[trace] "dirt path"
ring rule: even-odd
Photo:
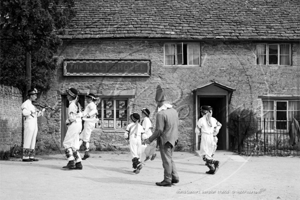
[[[154,161],[147,161],[144,166],[140,174],[137,175],[132,173],[130,153],[114,152],[102,152],[98,154],[93,154],[91,158],[83,162],[84,169],[79,171],[65,171],[60,168],[67,163],[63,155],[59,155],[43,156],[39,162],[29,163],[24,163],[19,160],[15,161],[0,161],[0,199],[19,200],[30,200],[34,199],[53,200],[70,199],[74,200],[91,199],[128,199],[132,200],[151,199],[226,199],[240,199],[244,200],[249,199],[274,199],[295,200],[300,199],[300,157],[243,157],[236,155],[231,152],[220,151],[214,156],[221,161],[221,166],[216,175],[206,175],[207,168],[202,160],[196,154],[183,152],[175,152],[174,160],[177,166],[180,178],[180,182],[172,187],[165,188],[155,186],[155,182],[162,181],[163,177],[163,172],[161,160],[159,154]]]

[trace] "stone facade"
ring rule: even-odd
[[[22,96],[21,92],[16,88],[4,85],[0,85],[0,150],[1,154],[0,159],[7,159],[9,155],[11,148],[15,145],[22,146],[21,141],[22,143],[22,116],[21,112]]]
[[[40,137],[44,147],[54,148],[61,145],[61,119],[62,115],[61,106],[62,96],[67,88],[75,87],[82,93],[92,92],[99,95],[104,90],[124,90],[135,89],[135,97],[130,99],[129,112],[140,112],[141,108],[148,107],[151,112],[150,118],[155,122],[155,113],[156,105],[154,99],[156,86],[159,84],[166,89],[168,98],[179,112],[180,118],[180,150],[189,151],[194,150],[194,140],[195,110],[192,90],[213,80],[236,89],[233,93],[228,114],[237,108],[249,108],[260,113],[261,101],[257,96],[269,94],[292,95],[299,95],[300,81],[300,43],[292,43],[292,66],[276,66],[256,65],[255,43],[249,42],[238,42],[198,41],[201,45],[201,65],[196,67],[185,66],[181,67],[170,67],[164,66],[164,43],[171,41],[153,40],[70,40],[65,42],[57,56],[58,60],[58,67],[51,90],[44,96],[42,96],[41,101],[47,101],[48,104],[53,105],[58,102],[57,109],[46,117],[42,126]],[[88,77],[82,76],[72,77],[63,76],[63,68],[62,63],[64,59],[151,59],[151,77]],[[101,149],[105,144],[116,145],[127,145],[123,137],[123,131],[113,130],[106,131],[99,128],[92,133],[91,149]]]

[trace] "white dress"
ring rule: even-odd
[[[141,136],[143,137],[142,139],[144,140],[148,138],[153,134],[152,130],[153,126],[151,120],[150,121],[149,117],[145,117],[142,122],[142,125],[145,131],[145,133]],[[142,145],[142,152],[144,153],[146,157],[148,157],[154,154],[156,150],[156,141],[154,141],[150,144],[146,145]]]
[[[216,141],[214,138],[218,133],[222,125],[218,122],[215,118],[211,117],[211,126],[208,125],[207,121],[205,116],[204,116],[198,120],[197,125],[195,131],[197,135],[201,134],[200,152],[200,156],[204,156],[208,159],[212,159],[212,155],[215,153],[216,147]]]
[[[75,102],[75,100],[73,100],[72,102],[71,100],[68,110],[68,117],[67,121],[71,122],[70,126],[69,124],[68,127],[67,132],[64,139],[63,144],[64,148],[73,148],[76,150],[78,150],[80,146],[79,141],[79,135],[81,131],[82,127],[81,113],[79,112],[78,114],[78,108]]]

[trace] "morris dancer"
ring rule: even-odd
[[[126,131],[124,134],[124,138],[128,140],[129,140],[130,147],[130,151],[133,158],[132,161],[133,163],[134,173],[138,174],[142,168],[142,164],[140,159],[141,157],[141,145],[142,141],[141,140],[141,136],[144,132],[144,131],[143,127],[139,124],[140,119],[140,115],[138,113],[134,113],[130,115],[130,118],[132,122],[127,126]]]
[[[80,147],[83,143],[85,149],[85,153],[83,158],[81,159],[84,160],[90,157],[89,152],[89,146],[91,134],[92,132],[95,128],[96,122],[98,122],[97,118],[96,117],[98,112],[97,109],[95,102],[97,100],[95,95],[91,93],[86,96],[86,100],[88,104],[85,109],[83,113],[84,127],[84,128],[80,135]]]
[[[152,130],[153,128],[152,123],[149,117],[150,113],[149,109],[145,108],[144,108],[140,111],[142,111],[142,116],[143,118],[141,124],[145,131],[146,132],[142,135],[142,139],[144,140],[148,138],[152,135]],[[150,159],[151,156],[151,160],[154,160],[156,156],[155,149],[156,151],[156,140],[151,143],[152,144],[146,145],[142,145],[142,147],[144,150],[146,157],[146,158],[144,161],[144,162]]]
[[[37,98],[38,91],[35,88],[28,91],[28,96],[29,98],[21,105],[22,113],[25,119],[24,122],[24,131],[23,152],[23,156],[22,161],[25,162],[37,161],[39,160],[34,157],[35,155],[35,150],[36,140],[38,129],[37,117],[38,117],[44,114],[45,108],[44,108],[40,111],[32,104]]]
[[[79,145],[79,135],[82,129],[82,122],[81,118],[82,116],[80,103],[79,105],[78,100],[78,92],[75,88],[71,88],[66,90],[67,96],[68,102],[69,100],[68,114],[68,118],[66,121],[66,123],[68,127],[66,135],[63,142],[63,145],[65,149],[66,156],[68,160],[68,164],[62,168],[71,169],[77,169],[81,170],[83,167],[81,161],[81,157],[78,151],[80,146]]]
[[[210,169],[205,173],[209,174],[215,174],[219,166],[219,161],[213,159],[213,154],[215,153],[217,140],[216,138],[222,125],[213,117],[212,116],[212,107],[210,106],[201,106],[200,110],[202,115],[202,116],[198,121],[195,129],[195,133],[198,135],[201,134],[200,155],[206,163],[205,165]]]

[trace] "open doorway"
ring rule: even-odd
[[[198,113],[200,113],[200,107],[203,105],[208,105],[212,107],[213,109],[213,117],[217,119],[222,125],[222,127],[218,135],[218,145],[217,149],[220,150],[225,150],[226,148],[226,114],[227,110],[226,105],[226,96],[198,96],[198,105],[199,105],[198,109]],[[199,114],[198,118],[202,117]],[[201,146],[196,147],[199,149],[200,147]]]

